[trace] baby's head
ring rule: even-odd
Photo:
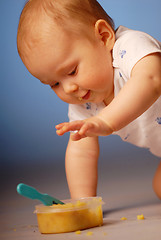
[[[33,51],[34,47],[37,47],[39,43],[45,44],[45,42],[50,35],[55,32],[56,28],[60,28],[70,34],[80,35],[84,35],[90,39],[92,38],[91,31],[88,30],[95,26],[96,20],[103,19],[114,29],[114,22],[107,14],[104,10],[96,0],[28,0],[21,14],[18,28],[17,41],[17,45],[19,54],[22,60],[30,54],[30,51]]]
[[[113,21],[107,14],[99,4],[96,0],[28,0],[21,14],[18,28],[17,41],[17,46],[19,54],[22,60],[28,69],[35,77],[39,78],[42,82],[46,83],[43,78],[43,73],[37,74],[42,69],[41,64],[43,67],[42,60],[38,70],[38,65],[37,60],[38,60],[43,56],[44,63],[46,63],[45,58],[46,55],[47,60],[50,53],[49,47],[55,49],[56,53],[54,51],[53,55],[58,54],[60,49],[60,41],[62,45],[61,51],[66,52],[66,49],[63,49],[63,45],[65,45],[64,39],[64,33],[69,38],[65,40],[67,40],[69,45],[71,45],[73,40],[85,38],[89,42],[95,42],[95,28],[96,22],[102,19],[110,27],[110,31],[114,31],[114,25]],[[33,67],[33,62],[37,64],[37,66]],[[49,73],[49,68],[45,68]],[[63,99],[65,101],[70,102],[69,100]],[[38,71],[34,70],[37,68]],[[60,95],[56,93],[58,96]]]

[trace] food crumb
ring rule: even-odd
[[[93,232],[90,231],[85,234],[88,236],[94,235],[93,234]]]
[[[127,220],[127,218],[126,217],[122,217],[121,220]]]
[[[81,234],[81,231],[79,230],[74,233],[78,235]]]
[[[145,219],[143,214],[139,215],[137,215],[137,219],[140,220],[144,220]]]
[[[13,229],[13,231],[16,231],[16,229]]]
[[[102,234],[105,236],[107,236],[107,233],[105,232]]]

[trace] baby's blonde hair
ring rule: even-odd
[[[84,34],[90,38],[90,32],[87,28],[95,25],[96,21],[100,19],[104,19],[111,27],[114,31],[114,23],[112,19],[108,15],[101,6],[96,0],[30,0],[26,2],[21,14],[18,28],[17,39],[17,46],[20,57],[24,58],[26,54],[26,51],[31,50],[40,42],[42,43],[45,42],[45,36],[50,36],[52,28],[53,33],[55,24],[61,28],[65,31],[76,34]],[[43,21],[47,16],[49,20],[45,26],[45,21]]]

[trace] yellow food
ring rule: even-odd
[[[122,217],[121,220],[127,220],[127,218],[126,217]]]
[[[145,219],[143,214],[139,215],[137,215],[137,219],[140,220],[144,220]]]
[[[63,205],[56,205],[48,206],[40,205],[36,206],[36,211],[39,229],[41,233],[60,233],[76,231],[93,227],[99,226],[103,224],[102,207],[102,199],[97,197],[95,198],[86,198],[76,201],[67,203]],[[78,231],[77,234],[79,234]]]
[[[78,235],[81,234],[81,231],[79,230],[74,233]]]
[[[89,231],[91,232],[87,232],[86,235],[89,236],[93,235],[93,232]]]

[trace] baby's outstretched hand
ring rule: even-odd
[[[110,135],[113,131],[112,129],[104,120],[97,116],[82,120],[80,120],[71,122],[67,122],[56,125],[57,133],[60,136],[67,132],[71,131],[75,131],[77,132],[73,132],[72,137],[71,137],[73,141],[76,141],[81,139],[81,138],[97,136],[105,136]]]

